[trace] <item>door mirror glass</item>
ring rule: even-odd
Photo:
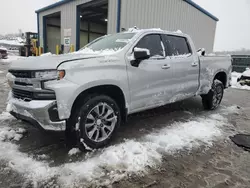
[[[134,50],[134,58],[137,60],[144,60],[149,58],[150,56],[150,51],[148,49],[140,48],[135,47]]]

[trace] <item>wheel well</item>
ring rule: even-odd
[[[101,86],[96,86],[88,89],[84,91],[78,95],[74,102],[71,110],[71,114],[75,112],[72,112],[79,106],[86,96],[93,94],[103,94],[108,96],[115,100],[121,110],[121,116],[123,121],[126,121],[127,115],[127,111],[125,101],[125,97],[122,90],[117,86],[113,85],[103,85]]]
[[[216,74],[214,78],[215,81],[216,79],[222,82],[224,86],[225,87],[226,87],[227,81],[227,76],[225,72],[220,72]]]

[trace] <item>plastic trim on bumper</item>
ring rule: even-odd
[[[50,119],[48,111],[50,107],[51,107],[56,104],[56,101],[34,101],[26,102],[13,99],[8,103],[12,105],[10,113],[15,117],[18,119],[24,120],[24,121],[28,122],[34,126],[42,129],[48,131],[64,131],[66,128],[66,121],[64,120],[52,122]],[[36,104],[38,103],[39,105]]]

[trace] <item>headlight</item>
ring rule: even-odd
[[[39,71],[35,72],[35,78],[44,79],[52,80],[53,79],[58,79],[58,80],[62,79],[65,75],[65,71],[63,70],[51,70],[49,71]]]

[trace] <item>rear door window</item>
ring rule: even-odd
[[[164,38],[164,42],[166,46],[166,52],[167,56],[180,56],[187,55],[187,56],[192,54],[189,44],[186,38],[185,37],[170,35],[165,35]]]
[[[150,57],[164,57],[164,52],[162,43],[160,35],[156,34],[150,34],[145,36],[138,42],[136,46],[137,48],[141,48],[148,49],[150,52]]]

